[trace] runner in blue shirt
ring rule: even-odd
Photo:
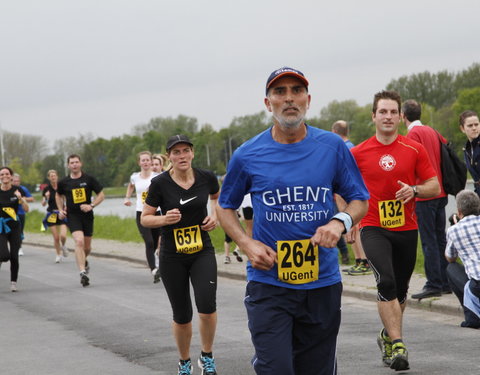
[[[248,281],[245,301],[255,353],[253,364],[256,374],[336,374],[336,340],[340,323],[340,303],[342,287],[335,246],[341,236],[363,217],[367,210],[369,196],[352,155],[341,139],[332,133],[308,126],[303,121],[311,99],[308,93],[308,81],[300,71],[285,67],[273,72],[267,80],[265,105],[273,115],[273,126],[250,140],[237,149],[230,162],[219,199],[218,215],[223,228],[249,258],[247,269]],[[251,194],[254,213],[253,239],[246,235],[237,218],[236,211],[247,193]],[[348,203],[345,211],[334,214],[334,193],[340,194]]]
[[[24,198],[27,203],[31,203],[35,200],[28,189],[25,186],[21,185],[21,176],[17,173],[13,173],[12,185],[18,187],[22,190],[24,194]],[[21,205],[19,205],[18,213],[17,213],[20,221],[21,227],[21,239],[20,248],[18,252],[19,257],[25,255],[21,246],[24,238],[24,230],[26,218],[26,213]]]

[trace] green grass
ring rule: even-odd
[[[416,264],[413,272],[424,275],[425,274],[424,267],[424,257],[420,240],[420,238],[418,238],[417,249],[417,255]]]
[[[104,194],[109,197],[115,197],[119,196],[120,197],[124,197],[126,192],[126,187],[105,187],[103,190]]]
[[[105,187],[103,190],[104,194],[109,197],[124,197],[126,192],[126,187]],[[41,200],[42,194],[41,192],[36,192],[32,193],[32,195],[35,199],[37,201]]]
[[[417,248],[417,257],[415,266],[414,271],[416,273],[424,275],[425,274],[424,267],[424,257],[420,240],[420,237],[418,237]],[[349,255],[350,260],[350,264],[353,265],[355,260],[352,249],[350,244],[347,244]],[[339,262],[341,262],[341,258],[339,253]]]
[[[99,238],[124,242],[133,242],[142,243],[142,239],[139,233],[134,218],[121,218],[111,215],[107,216],[95,215],[94,237]],[[25,232],[41,233],[40,226],[45,214],[37,210],[33,210],[27,214],[26,227]],[[217,253],[223,253],[224,249],[224,231],[219,227],[209,233],[215,249]],[[417,259],[414,272],[424,275],[424,268],[423,264],[424,260],[420,239],[418,239],[417,250]],[[350,245],[348,245],[350,260],[352,265],[354,262],[354,257]]]
[[[26,218],[25,228],[25,232],[40,233],[41,233],[41,231],[42,221],[45,216],[45,214],[44,213],[37,210],[32,210],[27,213]]]
[[[143,241],[139,233],[134,218],[121,218],[111,215],[106,216],[96,215],[95,217],[94,230],[94,237],[99,238],[124,242],[133,242],[142,243]],[[41,224],[45,214],[37,210],[32,210],[27,215],[25,231],[33,233],[42,233],[41,229]],[[209,233],[215,248],[217,252],[223,252],[224,233],[221,228],[217,228]]]

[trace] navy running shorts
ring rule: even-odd
[[[252,361],[253,366],[257,374],[267,375],[311,375],[336,374],[336,362],[337,340],[341,317],[341,295],[343,287],[341,283],[321,288],[306,290],[300,290],[275,286],[259,282],[249,281],[246,290],[245,304],[248,316],[248,323],[255,351],[255,355]]]

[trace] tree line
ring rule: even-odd
[[[148,123],[134,126],[131,133],[109,139],[95,138],[89,134],[63,139],[55,143],[52,150],[48,148],[47,142],[42,136],[22,135],[10,132],[4,132],[3,136],[5,164],[11,166],[13,170],[22,175],[22,183],[31,189],[37,184],[44,182],[47,171],[55,168],[61,177],[66,174],[66,157],[73,153],[81,155],[85,172],[92,174],[105,186],[121,186],[128,182],[132,172],[137,170],[136,153],[147,149],[154,153],[164,153],[166,141],[171,135],[183,133],[190,137],[195,146],[194,166],[211,170],[220,175],[224,174],[229,160],[234,150],[247,140],[271,126],[271,117],[266,111],[256,113],[234,118],[228,126],[217,131],[209,124],[200,125],[195,117],[180,115],[175,118],[169,117],[158,117],[151,119]],[[398,91],[404,100],[414,99],[422,103],[422,123],[430,125],[451,141],[457,153],[461,155],[466,138],[459,130],[458,119],[460,112],[469,109],[480,112],[480,63],[475,63],[466,69],[456,73],[445,71],[434,73],[426,72],[407,75],[394,79],[385,88]],[[331,101],[317,116],[308,118],[306,123],[329,131],[334,122],[341,119],[347,121],[350,126],[350,138],[354,144],[358,144],[374,134],[375,130],[371,118],[372,105],[359,106],[355,100]],[[406,134],[406,127],[401,127],[401,133]]]

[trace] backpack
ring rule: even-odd
[[[437,132],[440,141],[441,165],[442,177],[443,181],[442,182],[445,193],[456,196],[459,192],[465,188],[467,177],[467,169],[465,163],[458,158],[452,147],[450,141],[446,144],[442,142],[439,132]]]

